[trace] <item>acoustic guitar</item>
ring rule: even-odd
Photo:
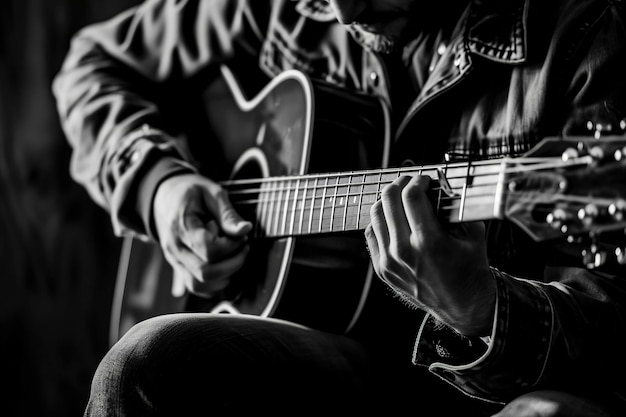
[[[282,318],[330,331],[347,332],[358,320],[369,293],[373,277],[361,232],[369,223],[370,208],[379,197],[383,187],[402,175],[427,175],[434,179],[433,205],[441,221],[453,223],[500,219],[512,221],[535,240],[561,239],[580,240],[579,236],[592,237],[583,255],[586,267],[600,266],[608,256],[594,240],[601,233],[625,228],[626,196],[626,142],[622,136],[595,137],[545,138],[529,153],[521,157],[415,166],[387,167],[391,140],[389,112],[382,100],[345,91],[311,80],[298,70],[281,73],[252,98],[248,98],[232,73],[223,67],[219,98],[208,101],[212,135],[221,145],[232,175],[221,182],[238,212],[255,224],[250,236],[251,249],[244,268],[232,278],[232,284],[215,300],[195,300],[195,310],[229,314],[244,314]],[[158,314],[188,310],[190,296],[174,297],[171,293],[171,272],[157,245],[126,238],[122,252],[111,322],[111,343],[138,321]],[[300,273],[311,253],[314,259],[312,273]],[[338,277],[326,272],[336,268],[347,272]],[[616,251],[616,260],[624,262],[624,252]]]

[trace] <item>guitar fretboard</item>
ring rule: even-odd
[[[479,161],[481,162],[446,164],[418,167],[412,167],[298,176],[232,181],[225,183],[236,206],[254,206],[255,237],[281,237],[360,230],[364,229],[370,223],[370,208],[380,197],[381,190],[402,175],[426,175],[436,180],[432,189],[434,208],[441,219],[451,222],[475,221],[499,217],[498,187],[502,161]]]

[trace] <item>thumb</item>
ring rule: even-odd
[[[177,297],[182,297],[186,292],[185,277],[188,273],[184,269],[177,267],[173,267],[173,272],[171,292],[172,296]]]
[[[225,193],[220,195],[221,198],[218,198],[218,212],[216,217],[221,229],[225,234],[236,237],[241,237],[249,233],[252,228],[252,223],[246,220],[239,215],[233,207]]]

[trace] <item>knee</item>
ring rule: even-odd
[[[111,347],[99,364],[93,376],[91,384],[91,391],[85,414],[97,416],[117,414],[121,406],[142,415],[148,415],[151,405],[147,402],[142,394],[148,379],[146,372],[151,368],[144,365],[150,360],[151,348],[168,327],[167,321],[162,319],[155,320],[151,319],[138,324],[127,332],[116,344]]]
[[[165,353],[158,340],[167,338],[170,333],[175,332],[178,325],[181,320],[174,317],[165,315],[148,319],[136,324],[125,333],[109,350],[101,361],[94,375],[94,383],[100,383],[100,386],[113,386],[128,383],[130,379],[141,377],[142,370],[150,369],[145,365],[156,360]]]
[[[575,396],[571,394],[559,391],[537,391],[522,395],[509,403],[498,413],[492,417],[600,417],[609,415],[596,404],[589,400]]]

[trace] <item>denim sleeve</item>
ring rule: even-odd
[[[172,175],[172,170],[191,171],[193,162],[184,134],[173,130],[165,120],[157,95],[163,92],[195,91],[207,78],[198,74],[210,74],[214,67],[232,57],[236,48],[243,48],[253,55],[261,46],[263,23],[253,20],[250,8],[255,8],[254,15],[261,19],[269,15],[269,2],[255,0],[250,4],[246,1],[200,0],[181,2],[174,0],[150,0],[107,21],[88,26],[75,35],[63,66],[52,83],[62,127],[72,148],[71,174],[76,181],[85,186],[92,198],[110,213],[116,235],[129,234],[147,236],[147,226],[137,208],[144,205],[133,192],[146,173]],[[168,169],[151,169],[163,157],[178,161],[168,164]],[[149,184],[158,184],[158,179],[151,178]],[[165,103],[175,108],[177,103]]]

